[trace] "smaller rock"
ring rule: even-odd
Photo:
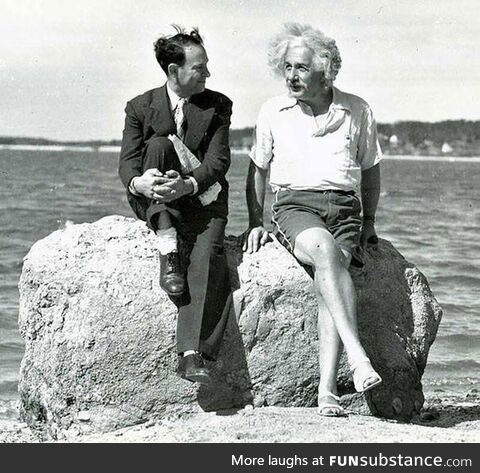
[[[77,415],[77,418],[79,421],[86,422],[90,421],[91,417],[90,413],[88,411],[82,410],[84,411],[79,411]]]
[[[428,410],[430,411],[425,411],[420,414],[420,418],[422,422],[423,421],[429,422],[438,419],[440,416],[438,412],[434,410]]]
[[[397,397],[393,399],[392,403],[392,407],[394,411],[397,415],[400,415],[402,411],[403,407],[403,406],[402,402],[400,398]]]
[[[479,397],[479,391],[477,389],[473,388],[466,394],[466,398],[469,399],[475,399]]]
[[[266,400],[262,397],[259,396],[255,398],[254,403],[254,407],[258,408],[259,407],[266,407]]]
[[[67,432],[69,437],[78,437],[81,433],[81,432],[80,428],[76,425],[72,425],[68,430]]]

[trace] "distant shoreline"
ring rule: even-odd
[[[381,148],[385,155],[408,156],[467,157],[480,157],[480,121],[460,120],[446,120],[437,122],[401,121],[390,123],[377,123],[378,138]],[[63,141],[30,136],[0,136],[0,150],[7,146],[20,146],[28,148],[6,148],[27,150],[40,148],[29,148],[41,145],[46,150],[74,150],[86,152],[105,151],[118,152],[121,142],[119,138],[108,140],[100,139],[82,140],[67,140]],[[230,145],[234,150],[243,149],[250,149],[253,143],[254,128],[250,126],[242,128],[231,128],[230,133]]]
[[[25,151],[53,151],[58,152],[67,151],[86,152],[90,153],[94,152],[107,153],[120,153],[120,146],[110,145],[92,146],[70,145],[59,145],[55,144],[51,145],[17,144],[0,144],[0,150]],[[464,156],[446,155],[442,156],[434,155],[390,154],[384,155],[386,161],[393,160],[431,161],[450,162],[480,162],[480,156]],[[250,148],[244,148],[232,147],[232,154],[248,154]]]
[[[67,145],[53,144],[49,145],[31,144],[0,144],[0,150],[6,149],[7,150],[34,151],[66,151],[99,152],[120,152],[120,146],[110,145],[93,146],[75,145]]]

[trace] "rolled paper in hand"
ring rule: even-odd
[[[202,164],[198,159],[176,135],[169,135],[168,138],[172,143],[179,159],[183,173],[189,173],[200,166]],[[217,182],[216,182],[204,192],[197,196],[204,207],[216,200],[221,190],[221,185]]]

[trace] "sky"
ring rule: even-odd
[[[152,43],[162,34],[172,34],[172,22],[186,27],[198,26],[205,40],[211,75],[206,87],[227,94],[235,102],[231,127],[238,128],[254,125],[259,108],[266,99],[285,91],[282,81],[272,75],[267,66],[266,53],[269,39],[286,20],[309,23],[335,39],[342,55],[343,65],[334,84],[341,89],[359,95],[369,102],[378,121],[384,123],[406,120],[438,121],[448,119],[480,120],[480,65],[478,54],[480,23],[476,0],[108,0],[0,0],[0,101],[3,110],[0,114],[0,136],[31,136],[62,140],[117,139],[121,137],[126,101],[145,91],[163,84],[166,78],[154,58]]]

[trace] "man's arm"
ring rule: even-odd
[[[201,194],[216,182],[224,178],[229,168],[230,164],[229,130],[232,111],[232,102],[227,98],[223,96],[222,102],[218,107],[217,112],[212,121],[211,127],[213,128],[206,152],[201,165],[192,171],[192,175],[198,184],[198,193]]]
[[[170,202],[190,194],[202,194],[212,185],[224,178],[230,166],[230,149],[229,140],[230,118],[232,114],[232,102],[226,97],[222,95],[221,102],[217,107],[217,111],[210,125],[209,138],[206,151],[202,162],[199,167],[193,169],[190,176],[184,178],[175,171],[168,171],[164,174],[171,179],[166,181],[155,187],[155,192],[163,195],[155,200],[159,202]]]
[[[375,218],[380,192],[381,179],[380,178],[380,163],[366,170],[362,171],[361,178],[361,193],[363,213],[363,222],[361,238],[361,246],[375,246],[378,242],[378,240],[375,229]]]
[[[144,143],[143,140],[143,133],[141,121],[138,117],[132,104],[128,102],[125,109],[126,116],[122,139],[119,163],[119,174],[122,182],[128,190],[132,178],[142,175],[142,151]]]
[[[142,122],[138,117],[134,107],[129,101],[125,109],[126,115],[119,162],[119,174],[123,184],[132,195],[137,196],[141,196],[161,202],[170,202],[193,192],[193,185],[190,180],[181,178],[175,171],[171,171],[170,174],[163,174],[157,169],[147,169],[142,175],[142,154],[144,146]]]
[[[266,186],[266,181],[268,169],[263,169],[259,167],[251,160],[247,176],[246,191],[246,196],[249,218],[249,227],[246,232],[243,246],[243,250],[250,253],[255,252],[269,240],[269,236],[268,232],[263,225],[263,219],[264,205]]]

